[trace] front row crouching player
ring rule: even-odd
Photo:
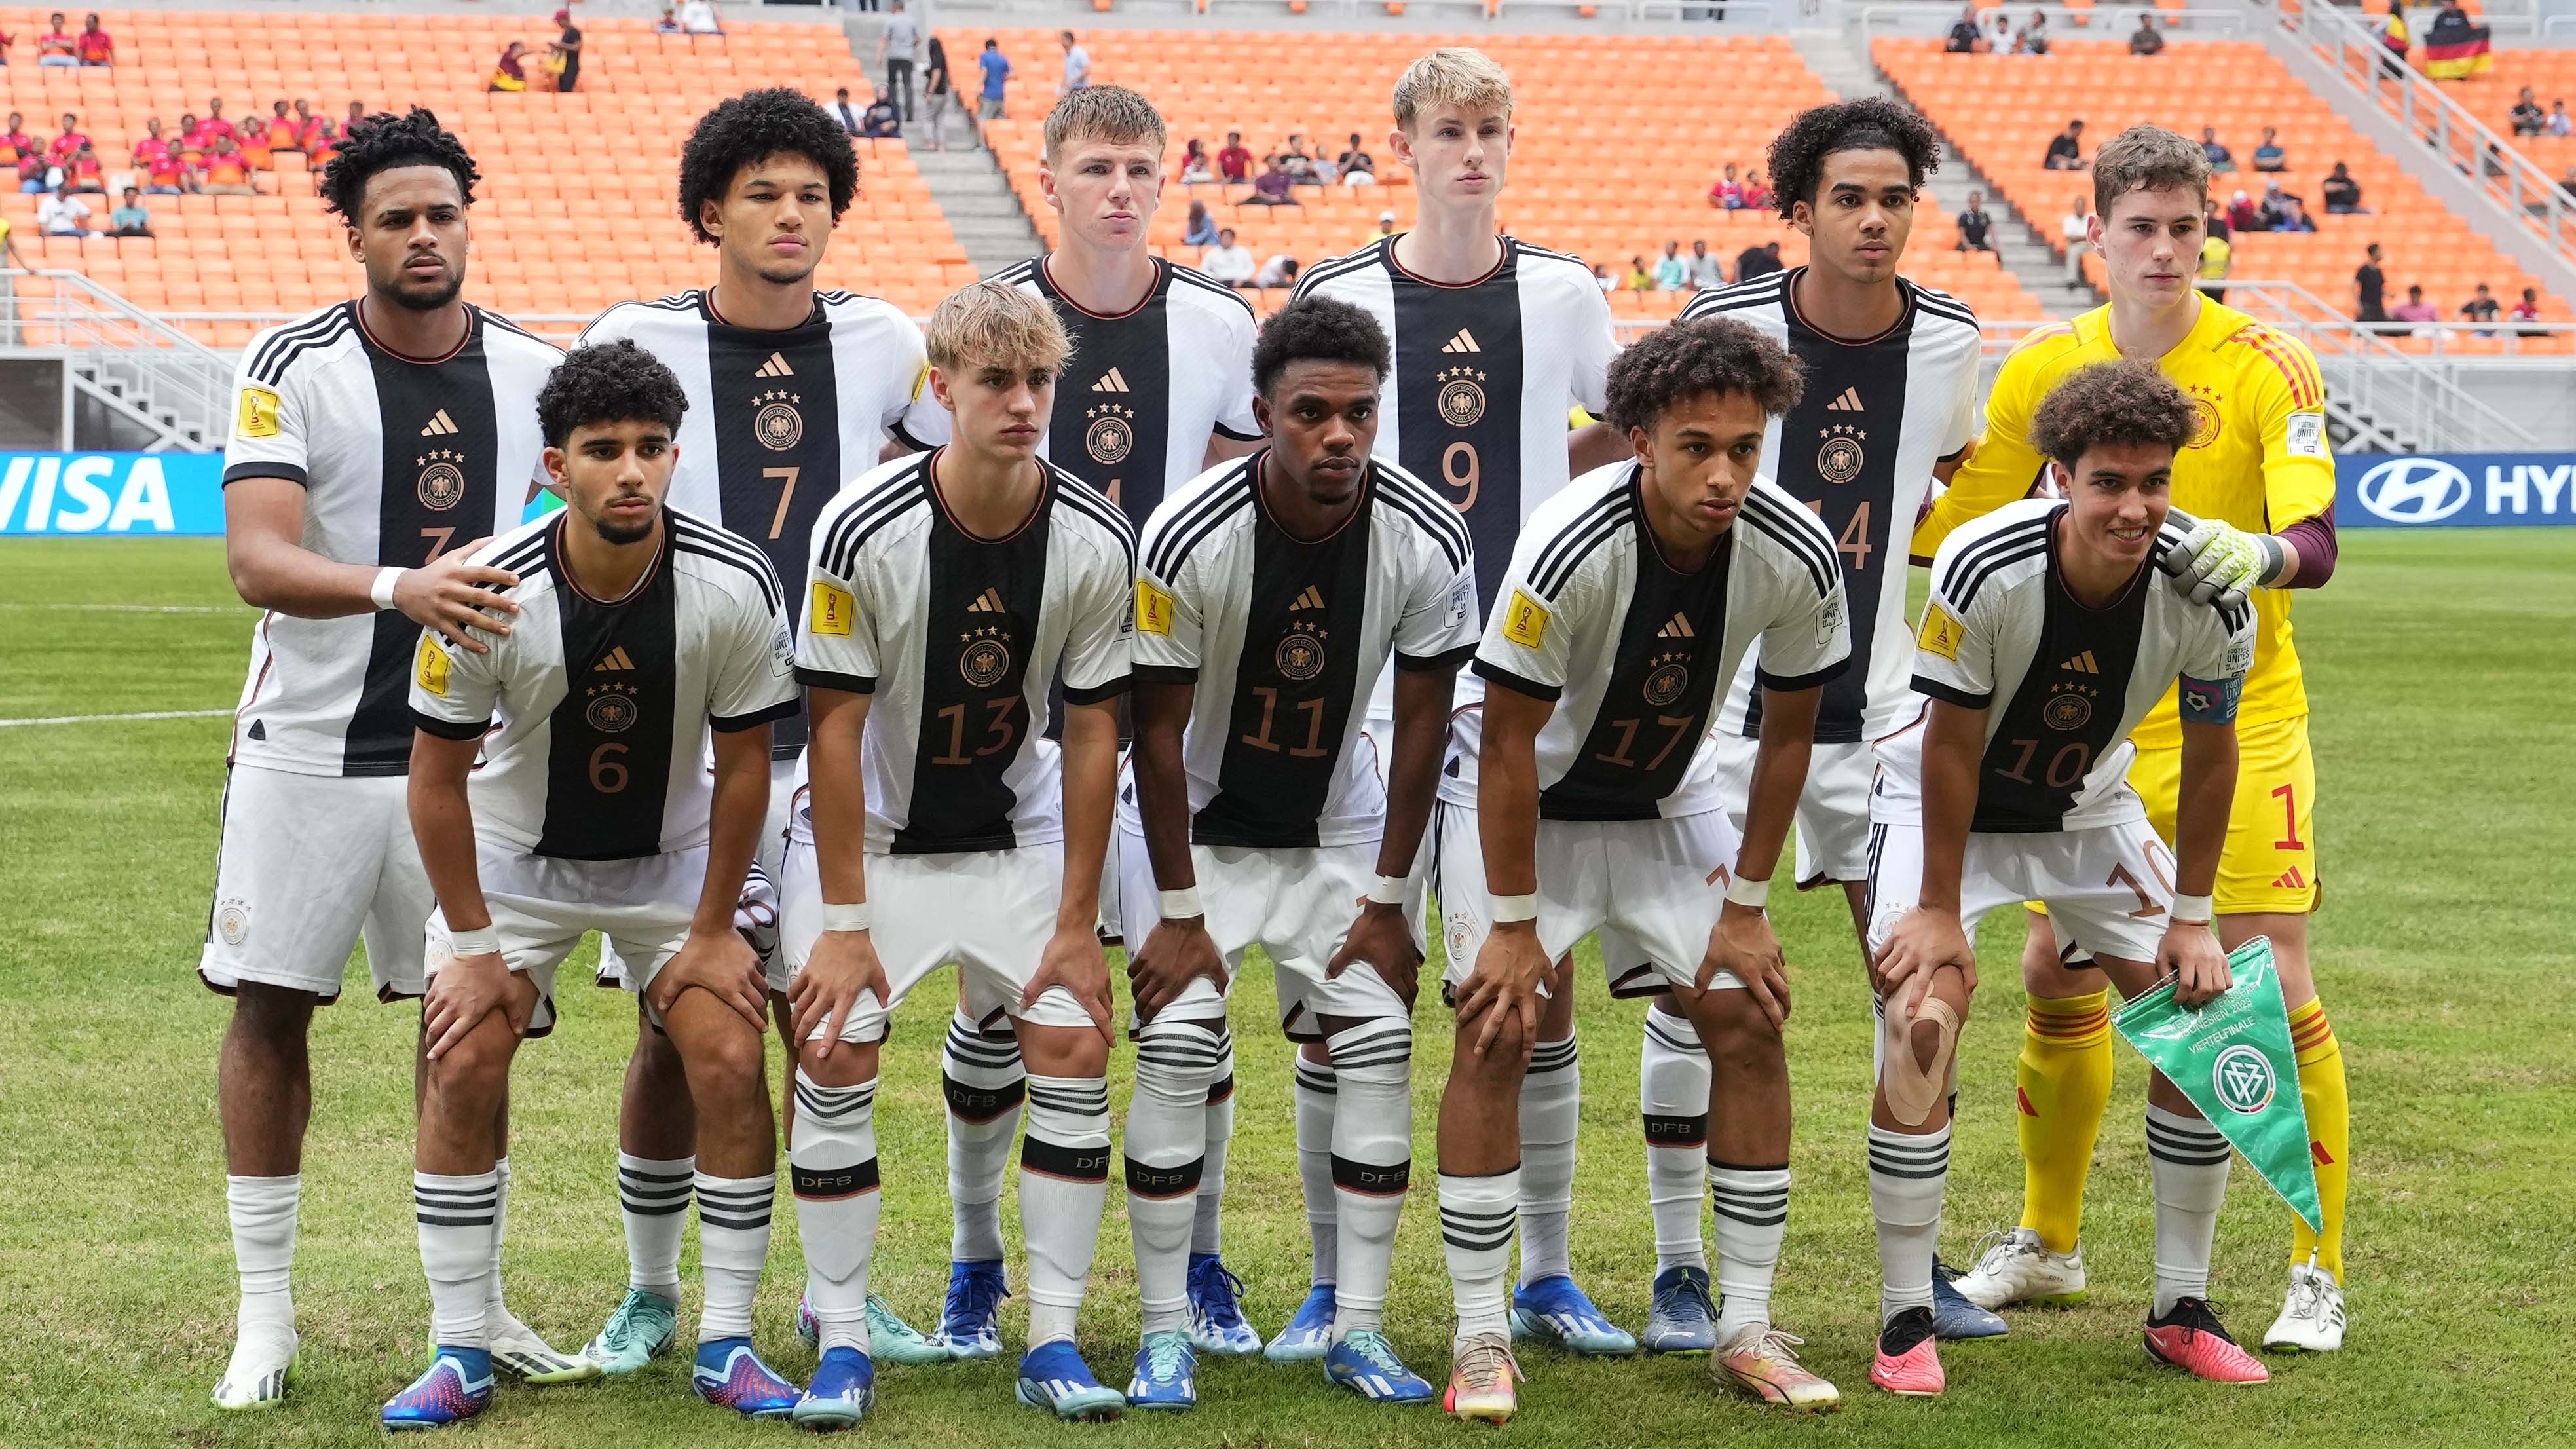
[[[1106,1202],[1111,991],[1095,927],[1117,772],[1116,697],[1127,688],[1135,535],[1117,505],[1037,456],[1069,339],[1048,305],[1002,282],[979,282],[944,299],[928,324],[929,388],[952,416],[952,444],[878,467],[837,496],[816,522],[796,674],[808,688],[812,720],[807,807],[792,816],[782,884],[782,944],[795,971],[790,990],[800,1048],[790,1158],[822,1361],[793,1417],[808,1428],[850,1427],[876,1395],[865,1302],[879,1211],[873,1104],[889,1012],[933,970],[957,962],[966,1009],[986,1031],[1009,1024],[1029,1069],[1020,1194],[1029,1255],[1030,1346],[1019,1367],[1018,1398],[1068,1418],[1116,1418],[1126,1400],[1092,1376],[1072,1341]],[[1046,737],[1049,683],[1061,675],[1068,707],[1061,747]]]
[[[1403,1364],[1380,1329],[1399,1215],[1410,1177],[1412,1029],[1422,896],[1406,884],[1433,807],[1456,669],[1474,650],[1478,626],[1474,560],[1465,524],[1432,488],[1372,453],[1390,347],[1377,321],[1352,304],[1313,296],[1290,304],[1264,326],[1251,358],[1256,412],[1271,446],[1203,474],[1155,510],[1142,539],[1136,591],[1135,816],[1122,818],[1125,924],[1137,1017],[1136,1085],[1126,1139],[1129,1208],[1145,1322],[1128,1402],[1139,1409],[1195,1406],[1195,1356],[1188,1330],[1188,1256],[1207,1141],[1206,1104],[1231,1055],[1226,999],[1249,946],[1262,945],[1275,964],[1283,1029],[1293,1041],[1323,1043],[1340,1080],[1331,1164],[1339,1227],[1328,1379],[1376,1402],[1427,1403],[1432,1387]],[[1391,656],[1396,713],[1384,786],[1359,722]]]
[[[2195,435],[2194,405],[2150,363],[2126,361],[2095,365],[2063,382],[2038,409],[2030,433],[2063,497],[2021,501],[1959,529],[1940,548],[1917,644],[1914,687],[1928,697],[1917,720],[1881,742],[1871,847],[1870,932],[1883,1015],[1882,1070],[1869,1128],[1869,1186],[1882,1255],[1882,1329],[1870,1380],[1892,1394],[1934,1396],[1946,1386],[1934,1339],[1932,1273],[1949,1155],[1955,1043],[1977,980],[1970,936],[1985,913],[2029,898],[2044,902],[2060,935],[2091,954],[2124,998],[2175,975],[2179,1003],[2196,1006],[2228,988],[2229,966],[2211,930],[2211,896],[2237,771],[2235,712],[2255,633],[2251,607],[2196,605],[2155,579],[2156,557],[2187,534],[2191,521],[2167,511],[2174,457]],[[2161,1073],[2151,1079],[2146,1128],[2155,1203],[2155,1294],[2144,1338],[2149,1356],[2219,1383],[2263,1383],[2267,1370],[2231,1340],[2205,1299],[2213,1238],[2229,1169],[2229,1145]],[[2127,776],[2130,731],[2178,678],[2182,716],[2178,859],[2159,841]]]
[[[537,394],[545,464],[567,508],[500,536],[486,557],[519,580],[499,594],[517,605],[516,628],[484,654],[450,649],[435,632],[422,635],[409,697],[416,723],[408,812],[440,910],[430,918],[415,1192],[420,1248],[433,1302],[432,1366],[381,1413],[387,1429],[433,1428],[479,1414],[493,1393],[487,1312],[498,1185],[492,1127],[520,1038],[550,1031],[555,970],[593,928],[615,942],[636,986],[680,1053],[698,1113],[696,1194],[706,1282],[694,1383],[709,1401],[761,1418],[785,1415],[797,1394],[750,1347],[752,1298],[767,1251],[774,1190],[774,1127],[763,1081],[764,977],[734,917],[766,808],[770,722],[793,712],[796,695],[780,586],[760,551],[730,533],[665,506],[686,399],[671,371],[629,342],[571,353]]]
[[[1787,1213],[1791,1113],[1781,1030],[1790,1006],[1781,952],[1762,907],[1806,771],[1821,688],[1844,668],[1851,647],[1833,538],[1815,516],[1757,473],[1766,427],[1800,396],[1798,367],[1779,344],[1730,319],[1678,322],[1625,350],[1608,372],[1609,420],[1626,434],[1636,457],[1589,474],[1540,507],[1521,535],[1473,667],[1486,684],[1477,807],[1443,809],[1439,860],[1457,1031],[1439,1125],[1440,1209],[1458,1315],[1448,1408],[1460,1417],[1506,1420],[1516,1407],[1506,1271],[1518,1186],[1516,1106],[1552,962],[1595,928],[1618,927],[1644,951],[1708,1046],[1715,1068],[1708,1174],[1715,1206],[1721,1308],[1713,1377],[1767,1401],[1807,1410],[1835,1407],[1837,1390],[1798,1365],[1793,1338],[1770,1325],[1768,1303]],[[1763,719],[1742,841],[1726,816],[1709,727],[1714,698],[1758,638]]]

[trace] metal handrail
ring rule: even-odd
[[[167,413],[200,439],[221,438],[229,413],[234,361],[77,271],[0,269],[0,346],[27,346],[66,351],[75,374],[142,417],[131,400],[148,396],[156,413]]]

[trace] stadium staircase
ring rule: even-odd
[[[904,137],[909,157],[968,259],[981,275],[990,275],[1042,251],[1043,242],[991,152],[968,145],[968,122],[952,116],[943,125],[945,151],[927,150],[928,130],[918,119],[906,124]],[[851,12],[841,22],[851,50],[871,83],[882,83],[887,76],[875,56],[886,16],[883,12]],[[959,102],[969,108],[977,85],[970,57],[963,62],[967,79],[960,83]],[[921,80],[917,66],[914,81],[917,107]],[[854,99],[866,98],[867,92],[854,85]],[[952,69],[961,63],[952,49]]]
[[[115,444],[140,451],[199,451],[223,445],[231,404],[233,361],[75,271],[44,270],[10,277],[0,289],[0,349],[40,350],[62,356],[74,396],[101,411],[104,434]]]

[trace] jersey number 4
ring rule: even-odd
[[[1847,558],[1847,567],[1855,572],[1865,571],[1869,557],[1876,548],[1869,542],[1872,502],[1865,500],[1860,503],[1838,539],[1837,550]],[[1823,499],[1806,500],[1806,505],[1821,518]]]

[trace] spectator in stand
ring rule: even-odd
[[[148,238],[152,236],[149,211],[142,203],[139,189],[132,185],[123,189],[122,203],[110,212],[111,235],[118,238]]]
[[[1592,273],[1595,284],[1605,295],[1617,290],[1617,280],[1601,263],[1593,262]],[[0,227],[5,227],[5,219],[0,219]]]
[[[2434,305],[2424,299],[2423,288],[2419,285],[2410,285],[2407,289],[2408,301],[2390,310],[2390,320],[2397,322],[2413,324],[2434,323],[2440,321],[2438,312]]]
[[[2545,132],[2548,136],[2563,138],[2576,133],[2576,119],[2571,119],[2563,99],[2554,100],[2545,127]]]
[[[954,78],[942,39],[935,34],[928,37],[926,43],[927,58],[922,76],[924,94],[923,111],[923,126],[928,151],[945,151],[943,124],[946,116],[958,107]]]
[[[2089,202],[2083,195],[2077,195],[2071,200],[2069,212],[2062,218],[2060,224],[2067,283],[2072,286],[2084,286],[2085,282],[2081,260],[2089,244]]]
[[[1680,292],[1687,288],[1690,275],[1689,264],[1680,257],[1678,240],[1668,240],[1663,253],[1656,263],[1654,271],[1656,290],[1664,292]]]
[[[978,58],[981,77],[977,115],[978,121],[1003,118],[1007,80],[1012,66],[999,47],[997,38],[988,37]]]
[[[2285,148],[2279,145],[2276,138],[2276,128],[2265,126],[2262,131],[2262,138],[2253,154],[2252,162],[2254,171],[2265,173],[2276,173],[2288,170]]]
[[[1345,149],[1336,159],[1335,163],[1345,187],[1372,185],[1376,183],[1374,158],[1362,147],[1361,133],[1350,133]]]
[[[1283,253],[1274,255],[1261,265],[1255,277],[1254,286],[1261,289],[1294,287],[1298,274],[1298,263],[1293,257]]]
[[[862,136],[871,139],[900,138],[903,116],[884,85],[876,85],[874,89],[874,99],[862,117]]]
[[[2138,30],[2129,37],[2128,44],[2129,53],[2134,56],[2153,56],[2161,53],[2165,46],[2165,42],[2155,23],[2152,11],[2141,11]]]
[[[847,136],[856,137],[863,135],[865,108],[853,105],[848,87],[836,88],[835,101],[826,110]]]
[[[2500,304],[2492,295],[2489,284],[2479,283],[2475,288],[2473,297],[2461,305],[2459,314],[2463,320],[2476,324],[2491,324],[2496,321],[2500,310]],[[2476,336],[2496,336],[2498,331],[2490,325],[2475,328]]]
[[[1714,183],[1707,194],[1707,199],[1712,206],[1729,211],[1740,209],[1744,207],[1743,188],[1737,178],[1735,164],[1726,164],[1720,179]]]
[[[202,189],[209,194],[250,196],[258,194],[247,163],[233,137],[227,136],[217,140],[206,161],[206,181]]]
[[[677,6],[669,0],[665,0],[654,28],[657,34],[668,35],[684,33],[683,27],[677,17]]]
[[[1090,87],[1091,60],[1086,49],[1079,44],[1073,30],[1060,31],[1060,41],[1063,51],[1063,73],[1059,88],[1059,96]]]
[[[232,123],[224,119],[221,98],[210,97],[209,108],[201,125],[207,143],[210,147],[215,139],[225,137],[237,138],[235,128]]]
[[[2080,140],[2085,123],[2079,118],[2070,120],[2066,128],[2049,142],[2043,162],[2044,170],[2085,170],[2089,164],[2081,157]]]
[[[90,144],[90,138],[80,129],[76,114],[67,112],[62,115],[62,131],[47,148],[47,159],[53,164],[60,165],[81,148]]]
[[[348,105],[345,119],[339,125],[338,135],[343,137],[356,134],[366,123],[366,112],[362,101],[354,99]]]
[[[9,112],[4,125],[0,125],[0,167],[14,168],[30,154],[42,156],[42,147],[35,137],[25,132],[23,113]]]
[[[1240,245],[1233,229],[1225,228],[1219,231],[1216,245],[1202,256],[1199,269],[1211,279],[1229,287],[1240,290],[1250,286],[1255,275],[1255,261],[1249,249]]]
[[[2236,168],[2231,151],[2218,140],[2213,127],[2204,126],[2201,145],[2212,173],[2233,172]]]
[[[272,114],[267,123],[267,142],[270,152],[290,151],[301,152],[305,149],[302,125],[289,113],[289,103],[282,98],[273,102]]]
[[[906,0],[891,0],[890,10],[880,32],[878,58],[887,78],[886,86],[900,109],[898,121],[911,120],[917,113],[914,85],[914,72],[920,49],[920,25],[906,10]]]
[[[1377,219],[1377,230],[1365,240],[1362,246],[1377,246],[1396,234],[1396,214],[1391,210],[1382,210]]]
[[[311,110],[310,102],[303,98],[297,98],[293,105],[296,135],[302,148],[309,154],[319,134],[321,120]]]
[[[1292,186],[1317,184],[1312,159],[1303,149],[1300,136],[1292,132],[1286,148],[1270,159],[1287,173]]]
[[[2204,233],[2232,239],[2232,229],[2215,199],[2205,197],[2203,205],[2204,211]]]
[[[237,126],[238,144],[246,163],[255,171],[274,169],[273,153],[268,141],[269,129],[265,121],[253,112],[245,112]]]
[[[105,195],[107,191],[103,165],[92,147],[85,144],[65,163],[63,168],[66,189],[78,193]]]
[[[1769,210],[1773,200],[1772,191],[1764,181],[1760,172],[1756,171],[1750,173],[1742,190],[1742,199],[1744,208],[1759,212]]]
[[[2404,79],[2406,58],[2411,47],[2411,33],[2404,15],[2405,0],[2387,0],[2387,17],[2381,32],[2381,43],[2388,54],[2386,58],[2388,75],[2393,79]]]
[[[678,15],[678,25],[683,32],[692,35],[704,34],[719,35],[723,34],[720,18],[713,0],[682,0]]]
[[[2330,175],[2321,182],[2321,191],[2326,211],[2331,215],[2361,214],[2361,188],[2349,174],[2346,163],[2339,161],[2334,164]]]
[[[2509,310],[2508,317],[2518,323],[2528,322],[2537,323],[2542,319],[2537,301],[2536,289],[2527,287],[2522,289],[2519,301]],[[2517,329],[2516,335],[2522,337],[2541,337],[2549,335],[2546,331],[2534,329]]]
[[[194,187],[194,176],[184,159],[180,146],[163,135],[160,121],[155,117],[147,121],[147,135],[135,148],[132,165],[143,174],[145,187],[150,194],[175,195],[187,194]]]
[[[1184,245],[1195,248],[1204,248],[1216,243],[1218,234],[1212,215],[1204,201],[1194,199],[1190,204],[1185,227]]]
[[[29,151],[23,155],[17,165],[16,176],[20,194],[40,195],[48,190],[48,175],[55,172],[42,151]]]
[[[1639,293],[1653,290],[1653,276],[1643,256],[1634,256],[1623,284],[1623,290]]]
[[[1989,13],[1991,22],[1987,39],[1987,49],[1990,54],[2000,56],[2012,54],[2014,47],[2014,38],[2008,17],[1999,6]]]
[[[1995,250],[1991,238],[1992,218],[1984,208],[1982,192],[1972,190],[1968,195],[1966,208],[1957,215],[1956,223],[1960,237],[1956,249],[1962,252],[1975,251],[1991,252]]]
[[[1974,4],[1964,8],[1960,17],[1954,21],[1948,32],[1945,47],[1946,53],[1975,53],[1980,47],[1981,33]]]
[[[317,171],[326,166],[337,156],[342,136],[340,128],[329,118],[320,118],[313,148],[308,153],[308,168]]]
[[[2355,320],[2366,325],[2384,323],[2390,319],[2385,305],[2385,279],[2382,267],[2383,253],[2379,243],[2367,245],[2364,263],[2354,273]]]
[[[2244,189],[2237,189],[2233,194],[2228,208],[2227,219],[2232,230],[2239,233],[2247,233],[2264,230],[2259,209]]]
[[[2546,115],[2537,102],[2533,89],[2527,85],[2520,89],[2517,101],[2509,110],[2509,120],[2512,133],[2518,137],[2542,135],[2547,120]]]
[[[1211,182],[1214,178],[1213,164],[1202,140],[1194,137],[1187,141],[1179,178],[1185,185]]]
[[[2276,232],[2314,231],[2313,223],[2304,218],[2303,198],[2284,191],[2278,179],[2266,182],[2266,191],[2260,210],[2262,224],[2257,230]]]
[[[83,31],[77,38],[77,57],[82,66],[105,67],[114,65],[114,43],[112,38],[101,26],[100,15],[90,12],[86,17]]]
[[[1240,131],[1228,131],[1225,147],[1220,150],[1216,158],[1218,174],[1224,183],[1235,184],[1247,182],[1254,159],[1249,149],[1243,146]]]
[[[1254,181],[1252,194],[1238,204],[1247,205],[1274,206],[1297,204],[1292,195],[1293,179],[1277,155],[1265,156],[1265,173]]]
[[[569,9],[560,9],[553,15],[553,23],[559,30],[558,38],[550,44],[546,67],[554,78],[557,93],[570,93],[576,90],[580,72],[583,39],[581,31],[573,24]]]
[[[40,67],[77,67],[79,63],[77,38],[65,29],[65,15],[59,11],[50,15],[48,31],[39,37],[38,63]]]
[[[0,68],[5,68],[8,63],[7,51],[15,42],[15,37],[5,32],[0,32]],[[5,230],[0,230],[0,240],[5,240]],[[0,221],[0,228],[5,228],[5,221]]]
[[[1727,284],[1721,259],[1709,252],[1705,239],[1697,239],[1693,241],[1690,262],[1690,284],[1693,291],[1713,290]]]
[[[2558,187],[2563,196],[2572,202],[2576,202],[2576,164],[2572,164],[2567,167]]]
[[[523,58],[529,49],[524,41],[512,40],[498,59],[494,70],[487,83],[487,92],[515,93],[524,92],[527,88]]]
[[[2232,264],[2233,243],[2229,238],[2205,233],[2200,249],[2195,285],[2209,300],[2223,304],[2226,293],[2225,282]]]
[[[1775,240],[1758,246],[1746,248],[1737,259],[1735,280],[1739,284],[1785,270],[1780,255],[1780,243]]]
[[[63,187],[57,186],[42,197],[38,204],[36,216],[39,233],[49,237],[85,237],[92,234],[87,222],[93,214],[92,209]]]
[[[2015,36],[2014,49],[2016,54],[2039,56],[2048,54],[2050,44],[2046,29],[2046,15],[2035,8]]]

